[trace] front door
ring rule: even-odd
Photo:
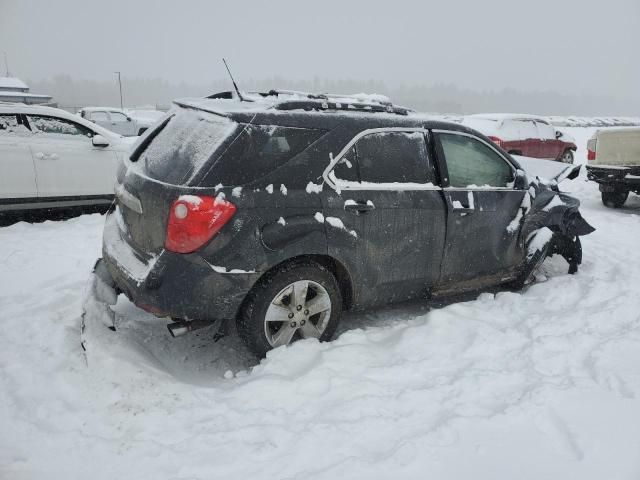
[[[446,244],[440,282],[444,286],[467,282],[473,288],[508,280],[525,258],[519,240],[521,222],[521,207],[526,191],[514,188],[515,168],[488,143],[469,134],[451,131],[437,131],[438,150],[446,176],[443,189],[448,212]]]
[[[135,125],[133,121],[123,113],[121,112],[110,111],[109,113],[111,118],[111,125],[110,130],[124,136],[134,136],[138,133],[135,130]]]
[[[106,129],[111,130],[111,122],[109,114],[105,111],[90,111],[89,116],[89,120]]]
[[[29,140],[32,135],[31,131],[22,123],[21,116],[13,114],[1,114],[0,119],[0,198],[14,198],[37,197],[37,192],[35,170],[33,160],[29,146]]]
[[[336,183],[336,189],[327,189],[323,197],[324,219],[330,255],[342,259],[353,274],[355,303],[367,306],[412,298],[424,294],[429,286],[437,283],[444,244],[446,224],[446,210],[440,189],[437,185],[433,161],[428,154],[426,132],[421,129],[396,130],[376,129],[358,139],[345,156],[339,160],[329,177]]]
[[[30,141],[30,145],[35,164],[39,197],[112,195],[114,186],[118,159],[114,151],[108,148],[94,147],[91,138],[94,133],[86,127],[68,120],[50,116],[28,115],[28,121],[34,133]]]

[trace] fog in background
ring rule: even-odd
[[[248,90],[282,88],[338,93],[367,92],[388,94],[394,102],[425,111],[460,113],[487,111],[518,111],[543,114],[608,115],[640,115],[640,0],[612,0],[605,2],[546,0],[525,1],[485,0],[481,2],[367,1],[242,1],[154,1],[0,0],[0,51],[7,51],[11,73],[29,82],[34,93],[51,93],[61,106],[120,104],[115,71],[122,71],[125,106],[144,105],[168,106],[172,98],[203,95],[232,88],[220,59],[225,55],[241,88]]]

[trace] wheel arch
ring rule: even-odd
[[[320,254],[303,254],[288,258],[274,265],[261,274],[245,297],[238,311],[240,313],[250,295],[260,283],[273,274],[284,267],[296,264],[315,263],[320,265],[327,269],[336,279],[342,298],[343,310],[349,310],[353,304],[353,284],[351,275],[345,266],[335,258],[328,255]]]

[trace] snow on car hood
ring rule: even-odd
[[[576,165],[541,159],[515,155],[511,156],[518,162],[521,167],[527,174],[530,181],[536,178],[545,183],[549,183],[554,182],[559,183],[568,178],[575,178],[580,169],[580,165]]]

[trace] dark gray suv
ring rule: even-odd
[[[180,101],[164,120],[144,135],[117,175],[116,204],[106,219],[102,260],[95,266],[102,293],[107,287],[127,295],[136,305],[160,317],[172,317],[169,329],[174,336],[219,321],[234,321],[243,340],[257,356],[300,338],[331,339],[344,309],[360,309],[431,295],[476,290],[500,284],[521,285],[546,255],[561,253],[575,272],[581,259],[580,236],[593,230],[578,214],[578,201],[536,181],[531,184],[517,162],[482,134],[460,125],[430,120],[378,99],[291,94],[273,91],[239,100],[221,98]]]

